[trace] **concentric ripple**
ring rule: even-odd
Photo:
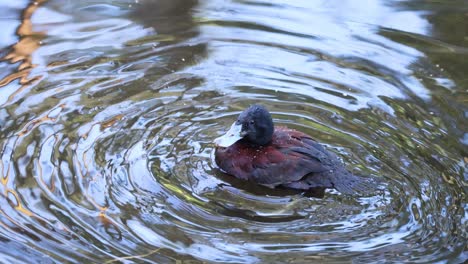
[[[10,47],[0,65],[7,76],[0,83],[0,131],[1,163],[0,243],[4,245],[0,258],[4,262],[24,262],[169,263],[179,261],[235,263],[300,263],[337,261],[372,262],[463,262],[466,258],[466,154],[461,117],[466,108],[457,96],[459,92],[441,66],[432,64],[429,52],[422,47],[444,44],[429,40],[428,22],[421,13],[389,1],[376,1],[368,6],[354,5],[350,2],[290,1],[186,1],[153,1],[79,3],[64,1],[40,1],[25,7],[24,20],[31,13],[35,27],[29,34],[21,35],[18,44],[39,39],[41,43],[30,55],[30,65],[16,63],[29,61],[18,45]],[[311,135],[340,157],[355,174],[379,178],[381,191],[364,195],[346,196],[329,189],[322,198],[276,190],[237,180],[219,170],[214,162],[214,139],[225,131],[241,111],[253,103],[261,103],[271,110],[276,125],[290,127]],[[375,14],[384,14],[390,19],[382,20]],[[418,46],[407,38],[419,39]],[[412,21],[410,28],[402,21]]]

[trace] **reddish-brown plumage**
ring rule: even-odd
[[[320,173],[332,169],[320,160],[326,161],[329,158],[320,145],[307,135],[301,132],[283,127],[277,127],[273,135],[272,141],[268,144],[264,146],[259,146],[251,144],[243,139],[226,148],[217,148],[215,155],[216,162],[220,168],[229,174],[241,179],[254,181],[261,184],[272,186],[285,185],[299,181],[306,175],[310,173]]]

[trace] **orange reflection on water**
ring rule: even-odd
[[[12,201],[12,199],[9,199],[10,202],[13,203],[13,207],[18,211],[28,216],[33,216],[34,214],[23,206],[16,191],[12,189],[9,189],[5,191],[7,192],[5,193],[10,194],[15,198],[16,201]]]
[[[8,166],[7,170],[6,175],[2,175],[1,174],[0,180],[1,184],[5,186],[7,185],[8,181],[9,169],[10,167]],[[3,174],[4,170],[4,163],[2,162],[0,162],[0,173],[2,173]]]
[[[112,126],[118,121],[122,120],[124,116],[123,114],[120,114],[102,122],[101,123],[101,130],[103,130]]]
[[[45,122],[50,121],[55,122],[57,118],[57,115],[64,109],[66,105],[62,104],[57,107],[57,108],[50,110],[48,114],[42,117],[31,120],[28,124],[25,125],[24,129],[17,133],[18,136],[23,136],[27,134],[32,130],[41,124]]]
[[[0,87],[4,86],[17,79],[19,79],[19,83],[23,86],[26,86],[39,79],[40,77],[27,78],[31,70],[35,66],[32,61],[32,54],[41,46],[41,40],[45,38],[45,32],[34,32],[31,18],[34,13],[41,5],[48,0],[37,0],[30,3],[22,12],[22,20],[16,32],[19,37],[19,41],[11,47],[11,51],[2,58],[0,60],[5,60],[13,63],[22,62],[18,67],[18,71],[0,80]],[[23,87],[19,89],[20,91]],[[10,96],[9,100],[11,100]]]
[[[10,178],[10,167],[11,166],[7,165],[7,170],[4,176],[3,174],[5,167],[4,162],[0,162],[0,173],[3,175],[0,175],[0,181],[4,188],[4,192],[3,194],[6,199],[12,206],[16,210],[28,216],[34,216],[34,214],[29,210],[25,208],[22,204],[18,194],[17,194],[16,190],[13,189],[8,187],[8,183]],[[14,220],[9,217],[5,214],[10,220],[10,221],[15,222]]]

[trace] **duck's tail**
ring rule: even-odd
[[[300,181],[287,183],[281,185],[285,187],[300,190],[306,190],[318,188],[333,188],[346,195],[361,194],[369,194],[374,193],[380,189],[381,189],[380,180],[372,177],[367,177],[357,176],[348,171],[343,167],[333,170],[310,174]]]
[[[336,171],[330,175],[330,179],[332,184],[335,189],[344,194],[367,194],[375,192],[379,189],[379,182],[376,178],[356,176],[343,168]]]

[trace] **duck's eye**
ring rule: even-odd
[[[251,121],[248,123],[253,124],[256,122],[254,120],[249,120]]]

